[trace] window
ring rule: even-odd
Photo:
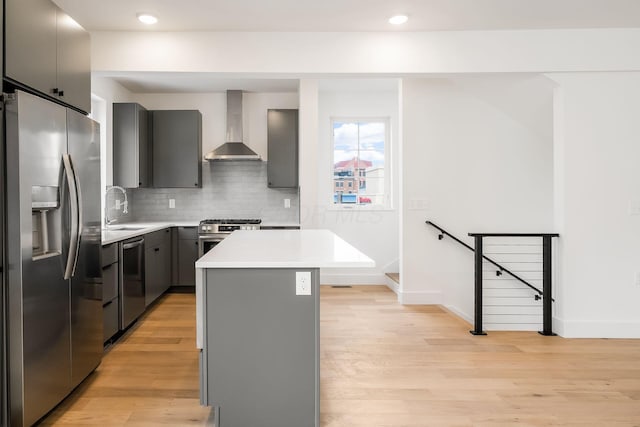
[[[333,138],[332,169],[333,191],[332,198],[335,206],[342,207],[364,206],[389,208],[389,191],[390,187],[388,170],[389,134],[389,119],[345,119],[333,118],[332,123]]]

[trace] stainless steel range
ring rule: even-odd
[[[199,257],[201,257],[207,252],[236,230],[260,230],[261,219],[205,219],[200,222],[198,227],[199,237]]]

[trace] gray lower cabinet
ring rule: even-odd
[[[70,105],[84,112],[91,112],[90,87],[90,34],[76,24],[70,21],[70,17],[49,0],[5,0],[5,76],[13,83],[24,86]]]
[[[168,228],[145,235],[145,305],[148,306],[152,303],[170,287],[171,281],[171,230]]]
[[[149,119],[150,113],[142,105],[135,103],[113,103],[113,184],[127,188],[152,187],[150,141],[150,128]]]
[[[268,187],[275,188],[293,188],[298,187],[298,109],[269,109],[267,115],[268,162],[267,163]]]
[[[200,188],[202,184],[202,114],[196,110],[153,110],[152,115],[153,186],[157,188]]]
[[[177,264],[178,275],[177,280],[177,286],[195,286],[195,263],[198,258],[198,231],[197,227],[178,227],[177,254],[178,261]]]
[[[119,314],[118,310],[119,304],[119,264],[118,243],[113,243],[102,247],[101,261],[102,265],[103,287],[102,297],[103,307],[103,333],[104,343],[112,337],[119,331]]]

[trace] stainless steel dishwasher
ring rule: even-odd
[[[136,238],[124,241],[121,243],[121,259],[120,301],[121,329],[125,329],[139,317],[145,311],[145,305],[144,242],[144,238]]]

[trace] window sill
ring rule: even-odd
[[[364,211],[371,212],[369,211],[382,212],[389,212],[396,211],[395,207],[381,206],[368,206],[364,205],[342,206],[330,205],[326,207],[328,211]]]

